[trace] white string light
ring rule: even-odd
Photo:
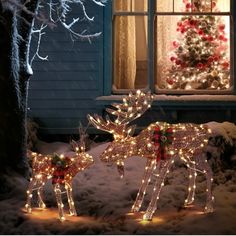
[[[38,200],[38,204],[39,208],[45,208],[46,206],[42,198],[42,190],[45,184],[49,179],[53,178],[53,187],[58,207],[59,219],[64,222],[65,218],[64,211],[64,206],[61,195],[66,192],[69,206],[70,215],[77,215],[72,195],[72,180],[75,175],[80,171],[85,169],[89,167],[94,163],[93,158],[89,154],[85,153],[85,146],[81,145],[82,146],[74,148],[76,152],[75,156],[69,158],[62,155],[44,155],[34,152],[28,151],[28,156],[32,161],[32,177],[29,184],[27,192],[27,201],[25,207],[28,213],[32,213],[32,202],[33,192],[37,190]],[[66,189],[64,193],[62,189]],[[61,167],[63,163],[65,166]]]
[[[151,220],[157,206],[157,201],[167,175],[176,158],[180,158],[189,168],[189,192],[185,202],[185,206],[192,204],[194,200],[196,185],[196,181],[197,171],[205,174],[207,181],[207,196],[205,212],[213,212],[213,200],[211,187],[212,183],[212,172],[204,153],[204,149],[208,142],[211,131],[206,125],[201,125],[188,123],[184,124],[169,124],[165,122],[160,122],[152,123],[148,128],[144,130],[138,135],[134,137],[129,135],[128,131],[131,127],[127,127],[130,121],[134,120],[146,111],[151,105],[153,98],[150,93],[145,94],[139,90],[134,94],[130,93],[127,97],[123,99],[123,104],[113,104],[113,109],[106,110],[117,117],[114,122],[108,118],[104,119],[97,115],[92,116],[88,115],[89,121],[96,127],[100,129],[113,134],[114,140],[106,149],[99,158],[103,161],[117,163],[119,173],[123,176],[123,171],[120,164],[124,165],[124,160],[133,156],[139,156],[147,159],[144,175],[135,201],[132,207],[131,211],[136,212],[140,210],[146,191],[147,187],[154,175],[157,178],[153,188],[152,198],[148,207],[143,217],[144,220]],[[160,134],[158,137],[159,143],[155,143],[154,139],[156,129]],[[160,155],[161,150],[165,154]]]

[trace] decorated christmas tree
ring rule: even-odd
[[[187,0],[183,0],[185,7],[185,12],[189,12],[200,13],[199,15],[183,15],[177,23],[177,28],[176,28],[179,38],[172,42],[173,50],[169,58],[171,65],[165,72],[166,79],[165,83],[165,87],[169,89],[200,90],[198,89],[209,90],[224,90],[230,88],[230,65],[228,52],[229,42],[226,32],[225,18],[221,16],[210,15],[202,15],[201,13],[218,12],[216,1],[211,1],[193,0],[192,3]]]

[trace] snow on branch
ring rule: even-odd
[[[48,56],[42,57],[42,55],[41,57],[39,53],[41,41],[42,36],[46,33],[43,30],[48,26],[44,24],[42,24],[39,29],[35,30],[35,29],[32,30],[32,34],[38,34],[38,40],[36,50],[30,61],[30,66],[32,66],[32,64],[35,58],[37,57],[41,60],[48,60]]]
[[[81,31],[83,32],[79,32],[73,28],[80,20],[80,17],[74,18],[72,20],[68,20],[68,15],[71,11],[71,6],[72,4],[76,4],[80,6],[81,7],[83,16],[87,21],[92,22],[94,21],[94,16],[92,17],[88,15],[85,5],[85,0],[59,0],[59,4],[56,4],[51,1],[53,0],[50,0],[49,6],[50,10],[49,11],[50,15],[50,19],[52,19],[54,23],[55,22],[60,21],[61,25],[67,30],[70,32],[72,40],[80,38],[81,39],[87,39],[90,43],[91,38],[97,37],[102,34],[100,32],[90,34],[86,32],[88,31],[86,30]],[[101,1],[95,0],[90,0],[94,3],[99,6],[106,6],[103,4],[107,1],[105,0],[99,0]],[[57,20],[54,19],[52,15],[53,11],[57,13]]]

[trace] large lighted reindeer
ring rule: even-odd
[[[138,90],[135,95],[131,93],[124,98],[122,104],[112,104],[113,108],[106,111],[117,118],[113,121],[108,116],[104,119],[100,116],[96,115],[92,116],[88,114],[88,119],[96,128],[113,134],[114,141],[110,143],[101,156],[101,160],[105,162],[116,163],[120,173],[123,174],[124,159],[134,156],[139,156],[147,159],[146,164],[145,171],[140,188],[135,201],[132,207],[132,212],[139,212],[146,192],[147,187],[153,176],[157,177],[156,178],[150,203],[143,216],[143,220],[151,220],[157,207],[157,202],[166,177],[172,164],[173,164],[176,158],[180,158],[185,163],[189,170],[189,181],[188,195],[185,201],[185,206],[192,204],[194,200],[196,186],[195,181],[198,172],[204,173],[207,181],[207,187],[206,192],[207,196],[205,210],[206,213],[213,211],[212,180],[212,172],[210,167],[207,162],[205,150],[211,132],[207,125],[200,125],[188,123],[184,124],[170,124],[163,122],[157,122],[150,125],[138,135],[133,137],[135,126],[128,126],[129,123],[142,115],[151,105],[153,98],[150,93],[145,94]]]
[[[37,192],[38,200],[38,204],[39,208],[45,208],[46,206],[42,198],[42,194],[43,188],[48,179],[52,179],[53,188],[55,194],[58,207],[59,217],[61,221],[65,221],[64,208],[63,210],[64,205],[62,201],[62,194],[66,193],[69,206],[70,215],[77,215],[72,195],[72,181],[74,176],[79,172],[91,166],[94,162],[92,156],[91,156],[85,152],[85,144],[84,140],[85,134],[84,128],[80,127],[80,140],[79,144],[74,141],[71,142],[74,152],[69,155],[60,155],[56,154],[50,155],[44,155],[28,151],[28,155],[31,160],[32,158],[32,177],[29,184],[27,192],[27,201],[25,206],[28,213],[32,213],[32,202],[33,192]]]

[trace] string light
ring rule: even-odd
[[[59,155],[55,154],[51,155],[44,155],[34,152],[28,151],[28,158],[32,160],[32,177],[29,184],[27,192],[27,201],[25,207],[27,212],[30,213],[32,212],[32,202],[33,192],[37,191],[38,200],[38,204],[39,208],[45,208],[46,206],[42,198],[42,191],[45,184],[48,180],[52,178],[53,187],[56,198],[58,209],[59,217],[60,221],[65,221],[64,209],[64,205],[62,201],[62,194],[66,193],[69,206],[70,215],[77,215],[72,195],[72,180],[75,175],[80,171],[85,169],[91,166],[94,162],[92,156],[91,156],[85,152],[85,147],[84,143],[80,145],[75,147],[75,156],[71,157],[67,157],[63,155]],[[76,141],[72,144],[76,145]]]
[[[196,185],[195,179],[198,171],[206,175],[207,183],[207,198],[205,212],[213,212],[213,201],[211,188],[212,180],[212,172],[204,153],[204,149],[208,142],[211,131],[206,125],[200,125],[188,123],[184,124],[169,124],[165,122],[155,122],[150,125],[137,136],[132,136],[127,132],[130,128],[134,132],[134,126],[127,125],[146,111],[151,105],[153,97],[150,93],[146,94],[138,90],[135,94],[130,93],[127,97],[123,99],[123,104],[112,104],[113,108],[107,109],[108,113],[115,115],[117,117],[114,122],[108,117],[104,119],[96,114],[94,116],[88,115],[90,123],[102,130],[113,134],[114,140],[101,155],[100,159],[105,162],[116,163],[120,174],[123,178],[124,172],[124,160],[133,156],[139,156],[147,159],[146,163],[144,175],[135,201],[132,207],[131,212],[137,212],[141,208],[147,187],[154,175],[156,178],[150,203],[143,217],[144,220],[151,220],[156,208],[157,201],[161,190],[164,185],[164,180],[176,158],[180,158],[189,168],[189,192],[185,202],[185,206],[192,204],[194,200]]]

